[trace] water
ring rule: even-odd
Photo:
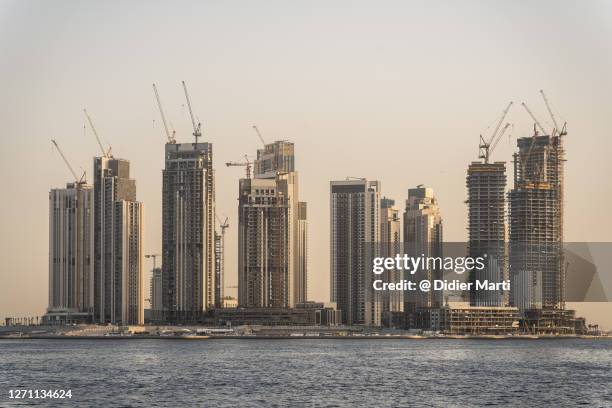
[[[20,404],[92,406],[198,406],[202,407],[271,406],[408,406],[465,407],[493,405],[536,407],[563,406],[612,407],[612,340],[400,340],[229,340],[179,341],[161,340],[0,340],[0,407]],[[41,389],[72,389],[73,399],[64,401],[8,400],[8,390],[14,388]]]

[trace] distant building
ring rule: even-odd
[[[474,162],[469,165],[467,173],[466,183],[468,194],[468,256],[475,258],[486,257],[485,270],[471,269],[469,278],[471,282],[487,280],[491,282],[501,282],[508,279],[506,242],[505,206],[506,170],[504,162],[488,163]],[[471,289],[470,298],[471,306],[503,306],[508,304],[502,291],[488,291]]]
[[[380,295],[372,290],[372,258],[376,256],[380,239],[380,182],[363,179],[353,180],[331,181],[330,186],[330,236],[331,301],[336,303],[342,314],[342,321],[349,325],[359,324],[380,326],[382,309]]]
[[[519,333],[520,327],[519,315],[517,307],[489,306],[472,306],[465,302],[450,302],[442,308],[430,309],[430,314],[431,330],[440,331],[449,334],[497,335],[514,334]]]
[[[298,202],[297,214],[296,237],[296,261],[294,285],[294,300],[296,304],[299,303],[306,302],[308,298],[308,244],[307,246],[308,236],[307,202]]]
[[[295,170],[294,147],[293,143],[285,141],[275,141],[258,150],[253,179],[241,179],[239,185],[239,304],[243,307],[292,307],[297,303],[306,300],[307,292],[307,234],[306,203],[299,201],[298,174]]]
[[[83,182],[67,183],[66,188],[56,188],[51,190],[49,194],[49,297],[48,312],[77,313],[84,313],[92,316],[94,308],[94,266],[93,262],[94,238],[94,224],[93,209],[94,193],[93,186]]]
[[[95,157],[94,162],[94,229],[95,233],[94,244],[94,254],[95,296],[94,300],[95,320],[100,323],[133,324],[144,324],[143,269],[143,231],[143,204],[136,201],[136,182],[129,177],[129,161],[110,157]]]
[[[399,254],[403,254],[403,249],[401,239],[402,232],[399,213],[394,200],[385,197],[381,199],[380,212],[381,210],[380,223],[380,257],[395,257]],[[393,320],[392,316],[394,312],[403,312],[404,308],[404,297],[402,291],[385,291],[382,295],[382,309],[384,324],[389,326]],[[392,269],[386,271],[382,276],[383,282],[398,282],[403,279],[403,275],[402,271]]]
[[[214,236],[215,244],[214,242],[215,254],[215,307],[222,307],[222,303],[224,296],[224,237],[223,233],[219,233],[215,231]]]
[[[442,220],[436,197],[432,188],[418,186],[409,190],[404,215],[404,244],[407,255],[413,257],[442,257]],[[426,318],[429,314],[426,310],[440,308],[442,304],[442,292],[432,290],[428,292],[417,290],[405,294],[405,311],[407,315],[407,322],[409,327],[428,328]],[[417,282],[424,280],[432,282],[437,279],[442,279],[442,270],[438,268],[426,268],[416,271],[410,279]]]
[[[150,298],[151,310],[156,313],[162,311],[163,307],[162,298],[163,298],[162,289],[162,268],[159,267],[152,270],[150,285]]]
[[[198,318],[202,312],[215,306],[216,285],[214,228],[215,222],[215,196],[212,143],[166,143],[165,148],[165,167],[163,171],[162,214],[162,257],[163,309],[167,319],[171,321],[192,320]]]
[[[229,296],[225,296],[222,300],[221,304],[221,308],[237,308],[238,306],[238,301],[236,298]]]
[[[318,326],[335,326],[342,323],[337,320],[339,317],[332,308],[321,303],[311,302],[313,303],[299,304],[294,308],[277,308],[273,307],[255,308],[227,308],[215,309],[213,312],[213,324],[220,326],[226,325],[237,326]]]

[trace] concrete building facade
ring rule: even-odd
[[[285,180],[277,179],[240,179],[239,203],[239,258],[238,262],[239,276],[238,302],[241,307],[253,308],[278,307],[290,307],[290,279],[291,267],[290,246],[291,242],[289,229],[290,215],[288,191],[289,184]]]
[[[151,310],[157,313],[158,312],[163,310],[163,304],[162,300],[163,296],[162,285],[162,268],[157,267],[152,270],[151,278],[150,283],[150,302]]]
[[[380,220],[380,257],[394,257],[399,254],[403,253],[401,222],[399,212],[394,200],[384,197],[381,201],[380,209],[381,213]],[[404,308],[404,297],[402,291],[384,291],[382,301],[382,307],[383,319],[388,322],[393,321],[389,316],[395,312],[403,312]],[[393,269],[389,269],[382,276],[383,281],[388,282],[400,282],[403,278],[403,272]]]
[[[143,269],[143,204],[136,201],[136,184],[129,174],[129,161],[110,157],[95,157],[94,162],[94,271],[95,278],[94,287],[94,297],[95,321],[102,323],[131,324],[144,324]]]
[[[492,282],[502,282],[508,278],[506,240],[505,205],[506,171],[505,162],[488,163],[472,162],[468,168],[466,182],[468,194],[468,256],[473,258],[486,257],[486,268],[481,270],[471,269],[469,278],[471,282],[488,280]],[[472,289],[470,293],[470,305],[475,306],[506,306],[507,298],[503,292],[497,291],[486,291]]]
[[[255,162],[254,179],[241,179],[239,187],[239,303],[241,307],[293,307],[297,303],[305,301],[307,294],[307,234],[306,203],[299,201],[298,173],[295,169],[294,144],[286,141],[275,141],[258,150]]]
[[[443,226],[439,206],[432,188],[419,186],[408,190],[408,196],[404,213],[404,250],[409,257],[442,257],[442,240]],[[428,328],[429,326],[425,317],[429,315],[428,310],[438,308],[442,305],[442,291],[432,291],[427,292],[417,290],[405,294],[405,304],[404,309],[407,315],[407,323],[409,327],[420,326],[414,328]],[[417,282],[427,280],[431,282],[433,288],[433,280],[442,279],[442,270],[435,268],[421,269],[412,274],[410,279]]]
[[[94,303],[94,265],[93,261],[94,247],[94,217],[93,213],[94,199],[94,193],[93,186],[83,182],[67,183],[66,188],[52,189],[49,194],[49,295],[48,312],[64,311],[73,313],[78,312],[93,315]]]
[[[372,258],[377,256],[380,239],[380,182],[363,179],[330,181],[330,287],[331,301],[335,302],[342,315],[342,321],[347,325],[359,324],[381,326],[382,303],[379,293],[372,290]]]
[[[165,148],[165,167],[163,171],[162,226],[162,258],[163,311],[168,320],[195,320],[204,311],[215,307],[216,299],[215,242],[214,234],[215,212],[215,196],[212,143],[166,143]]]
[[[564,152],[562,134],[554,136],[536,134],[532,137],[524,137],[517,140],[518,151],[514,156],[514,188],[509,192],[510,249],[511,305],[518,307],[523,314],[528,310],[544,309],[549,310],[563,310],[565,306],[565,270],[563,250],[563,194]]]

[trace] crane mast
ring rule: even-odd
[[[185,82],[186,81],[182,81],[182,85],[184,90],[185,95],[191,120],[193,128],[193,135],[195,138],[195,144],[199,143],[198,142],[198,138],[201,137],[201,124],[200,122],[196,123],[195,117],[193,113],[191,104],[187,88]]]
[[[158,106],[166,134],[168,139],[168,143],[174,144],[175,142],[175,130],[173,129],[171,134],[169,130],[164,112],[162,106],[161,100],[155,83],[152,84],[152,85],[156,98]]]

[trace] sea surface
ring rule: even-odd
[[[31,405],[44,406],[117,407],[180,407],[184,406],[215,407],[257,406],[268,407],[351,407],[360,406],[475,407],[479,406],[544,407],[574,406],[612,407],[612,340],[561,339],[557,340],[335,340],[331,339],[237,340],[110,340],[0,340],[0,407]],[[9,400],[9,389],[71,389],[71,400]]]

